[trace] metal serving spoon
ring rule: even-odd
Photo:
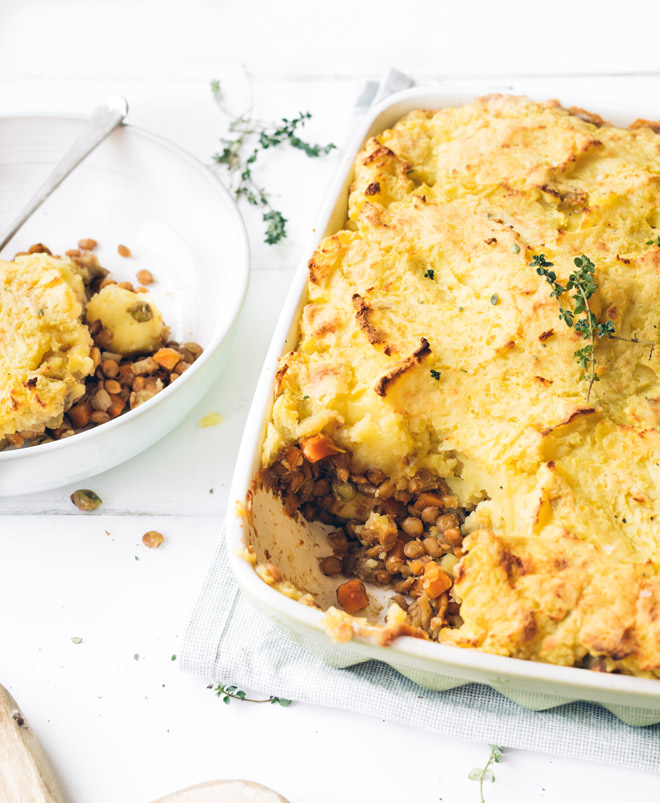
[[[39,189],[0,239],[0,251],[7,244],[27,220],[43,203],[62,182],[124,119],[128,111],[128,104],[124,98],[117,96],[107,100],[96,108],[85,127]]]

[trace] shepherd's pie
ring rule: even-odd
[[[660,676],[660,353],[629,340],[657,341],[660,310],[660,129],[643,120],[621,130],[584,111],[512,96],[488,96],[462,107],[411,113],[367,144],[356,160],[346,228],[323,240],[309,264],[309,289],[296,348],[281,359],[272,417],[263,447],[264,476],[291,514],[330,525],[329,550],[321,569],[338,584],[338,606],[328,617],[336,637],[346,637],[374,586],[393,587],[385,640],[404,633],[507,656],[649,676]],[[581,254],[593,261],[598,288],[588,304],[599,322],[611,321],[619,340],[604,337],[594,341],[599,375],[590,392],[573,352],[586,342],[560,319],[558,301],[530,263],[542,253],[564,285]]]

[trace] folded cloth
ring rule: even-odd
[[[309,703],[350,710],[460,738],[610,763],[650,771],[660,772],[660,725],[641,727],[627,726],[607,711],[596,705],[578,702],[539,712],[528,711],[486,686],[471,684],[445,692],[432,692],[422,689],[385,664],[372,660],[346,669],[332,668],[286,637],[279,628],[242,597],[233,578],[227,559],[224,533],[219,542],[187,631],[179,663],[182,669],[218,682],[239,684],[262,693]]]
[[[597,705],[578,702],[539,712],[528,711],[486,686],[471,684],[443,692],[431,692],[420,688],[387,665],[372,660],[346,669],[333,669],[305,649],[304,640],[300,646],[287,638],[276,625],[251,606],[240,594],[227,561],[224,533],[221,537],[190,622],[179,661],[180,668],[210,680],[240,684],[269,695],[363,713],[460,738],[610,763],[655,772],[660,771],[660,726],[630,727]],[[379,86],[371,82],[358,97],[358,110],[414,83],[399,71],[392,71]]]

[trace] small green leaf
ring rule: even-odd
[[[176,654],[173,654],[171,657],[171,661],[175,661],[177,658]]]
[[[471,780],[477,781],[481,780],[484,773],[483,768],[475,767],[468,773],[468,778]]]
[[[493,305],[497,305],[499,301],[499,297],[498,294],[493,294],[490,299],[490,303]]]
[[[78,644],[82,643],[83,639],[80,637],[75,636],[71,638],[72,643],[77,644]]]
[[[516,243],[514,243],[511,250],[514,254],[518,254],[520,251],[520,246]]]
[[[430,372],[431,377],[436,380],[440,380],[441,374],[438,370],[431,369]]]

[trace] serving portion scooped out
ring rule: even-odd
[[[0,363],[3,381],[0,387],[0,445],[5,448],[35,445],[67,437],[94,425],[103,424],[148,400],[182,374],[203,350],[196,344],[181,345],[167,340],[169,332],[151,295],[146,287],[112,281],[92,250],[97,242],[86,240],[87,248],[73,249],[63,256],[53,256],[45,245],[37,244],[10,262],[0,262]]]
[[[462,107],[413,112],[370,141],[357,157],[345,228],[322,241],[309,263],[309,284],[295,348],[280,359],[273,408],[263,445],[262,466],[248,502],[259,506],[252,545],[262,578],[295,599],[329,609],[328,628],[339,641],[366,631],[387,643],[401,633],[501,655],[652,677],[660,674],[660,578],[658,574],[660,495],[660,356],[633,343],[656,343],[660,314],[659,134],[644,120],[620,130],[581,110],[495,95]],[[309,536],[317,572],[300,549],[279,551],[265,533],[263,511],[271,510],[271,496],[295,519],[317,520]],[[595,271],[586,277],[584,308],[571,307],[581,326],[566,326],[557,300],[530,264],[551,265],[555,283],[567,289],[578,260]],[[296,560],[304,562],[305,572],[292,569]]]

